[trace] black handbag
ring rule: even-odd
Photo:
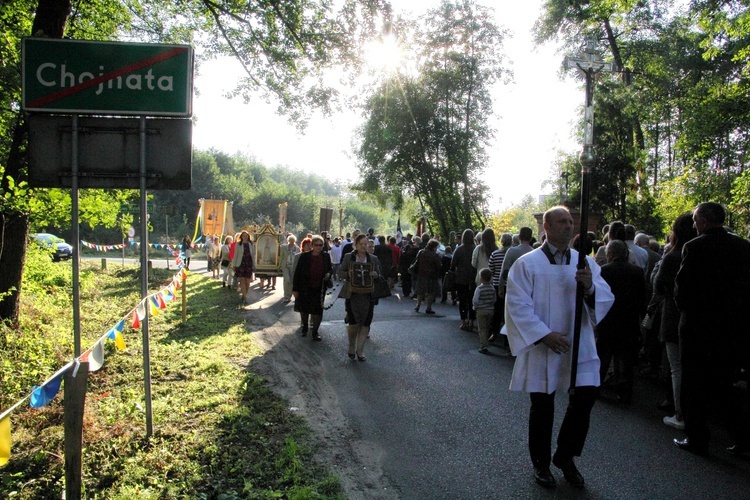
[[[389,285],[386,279],[380,277],[375,279],[372,293],[372,298],[377,299],[386,298],[391,296],[391,290]]]

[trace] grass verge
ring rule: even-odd
[[[150,320],[150,341],[154,435],[146,439],[145,426],[141,330],[125,329],[126,350],[117,351],[113,342],[106,342],[104,367],[89,376],[84,426],[83,479],[85,498],[129,499],[138,498],[282,498],[299,499],[344,497],[338,480],[313,461],[314,441],[303,420],[289,411],[288,404],[274,395],[260,378],[245,369],[248,360],[263,354],[248,335],[244,317],[217,281],[191,273],[188,278],[188,321],[182,325],[179,301],[172,302],[163,313]],[[24,283],[23,318],[20,329],[0,328],[0,369],[0,403],[4,409],[23,397],[72,357],[72,316],[70,296],[70,263],[50,264],[31,255],[31,269]],[[11,414],[12,446],[10,461],[0,471],[0,496],[24,499],[59,498],[64,490],[62,406],[63,389],[54,401],[40,410],[22,406]],[[139,302],[138,270],[110,264],[108,271],[86,266],[81,272],[82,345],[85,350]],[[154,269],[150,277],[150,289],[156,291],[169,282],[176,271]]]

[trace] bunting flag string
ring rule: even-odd
[[[121,250],[127,247],[127,244],[99,245],[81,240],[81,244],[87,248],[101,252]],[[170,244],[150,243],[148,246],[155,249],[163,249],[168,252],[172,253],[179,250],[179,245],[175,244]],[[130,242],[130,246],[140,246],[139,242],[134,241]],[[195,248],[199,245],[193,244],[192,247]]]
[[[143,299],[137,306],[121,319],[77,358],[69,362],[48,378],[39,386],[34,386],[30,393],[0,414],[0,468],[10,460],[12,438],[11,433],[10,416],[13,411],[30,399],[30,406],[34,408],[40,408],[50,403],[58,393],[65,373],[73,367],[73,376],[76,375],[81,362],[88,362],[90,372],[99,370],[104,365],[104,342],[108,339],[114,340],[116,348],[120,350],[125,349],[126,345],[122,333],[127,319],[132,316],[132,329],[140,329],[140,323],[147,315],[146,303],[149,307],[148,311],[151,316],[155,316],[167,307],[167,303],[173,301],[176,297],[175,290],[180,287],[182,279],[187,276],[187,272],[183,267],[172,279],[169,285]]]

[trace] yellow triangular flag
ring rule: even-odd
[[[0,421],[0,466],[6,465],[10,457],[11,443],[11,439],[10,416],[8,415]]]
[[[152,296],[148,298],[149,312],[149,317],[153,317],[157,315],[161,312],[158,307],[154,302],[153,296]]]
[[[120,331],[115,331],[115,339],[116,347],[121,350],[125,349],[126,345],[122,334]]]

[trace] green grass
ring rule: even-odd
[[[126,350],[118,351],[111,340],[106,343],[104,367],[89,375],[84,426],[83,475],[84,497],[93,499],[250,498],[343,498],[338,480],[312,459],[315,450],[311,434],[302,419],[289,411],[288,404],[274,395],[262,379],[245,369],[250,359],[264,355],[247,333],[245,318],[217,281],[190,273],[188,280],[188,320],[182,325],[180,300],[174,301],[150,322],[153,436],[146,438],[145,425],[141,330],[125,329]],[[22,324],[18,330],[0,327],[0,403],[3,409],[19,400],[72,357],[72,316],[69,263],[52,264],[31,254],[23,289]],[[24,499],[59,498],[64,490],[62,391],[49,406],[37,410],[24,405],[11,414],[12,445],[10,462],[0,469],[0,496]],[[110,264],[107,271],[85,266],[81,274],[82,346],[85,350],[139,302],[138,270]],[[155,291],[169,283],[175,271],[155,269],[150,277],[150,290]]]

